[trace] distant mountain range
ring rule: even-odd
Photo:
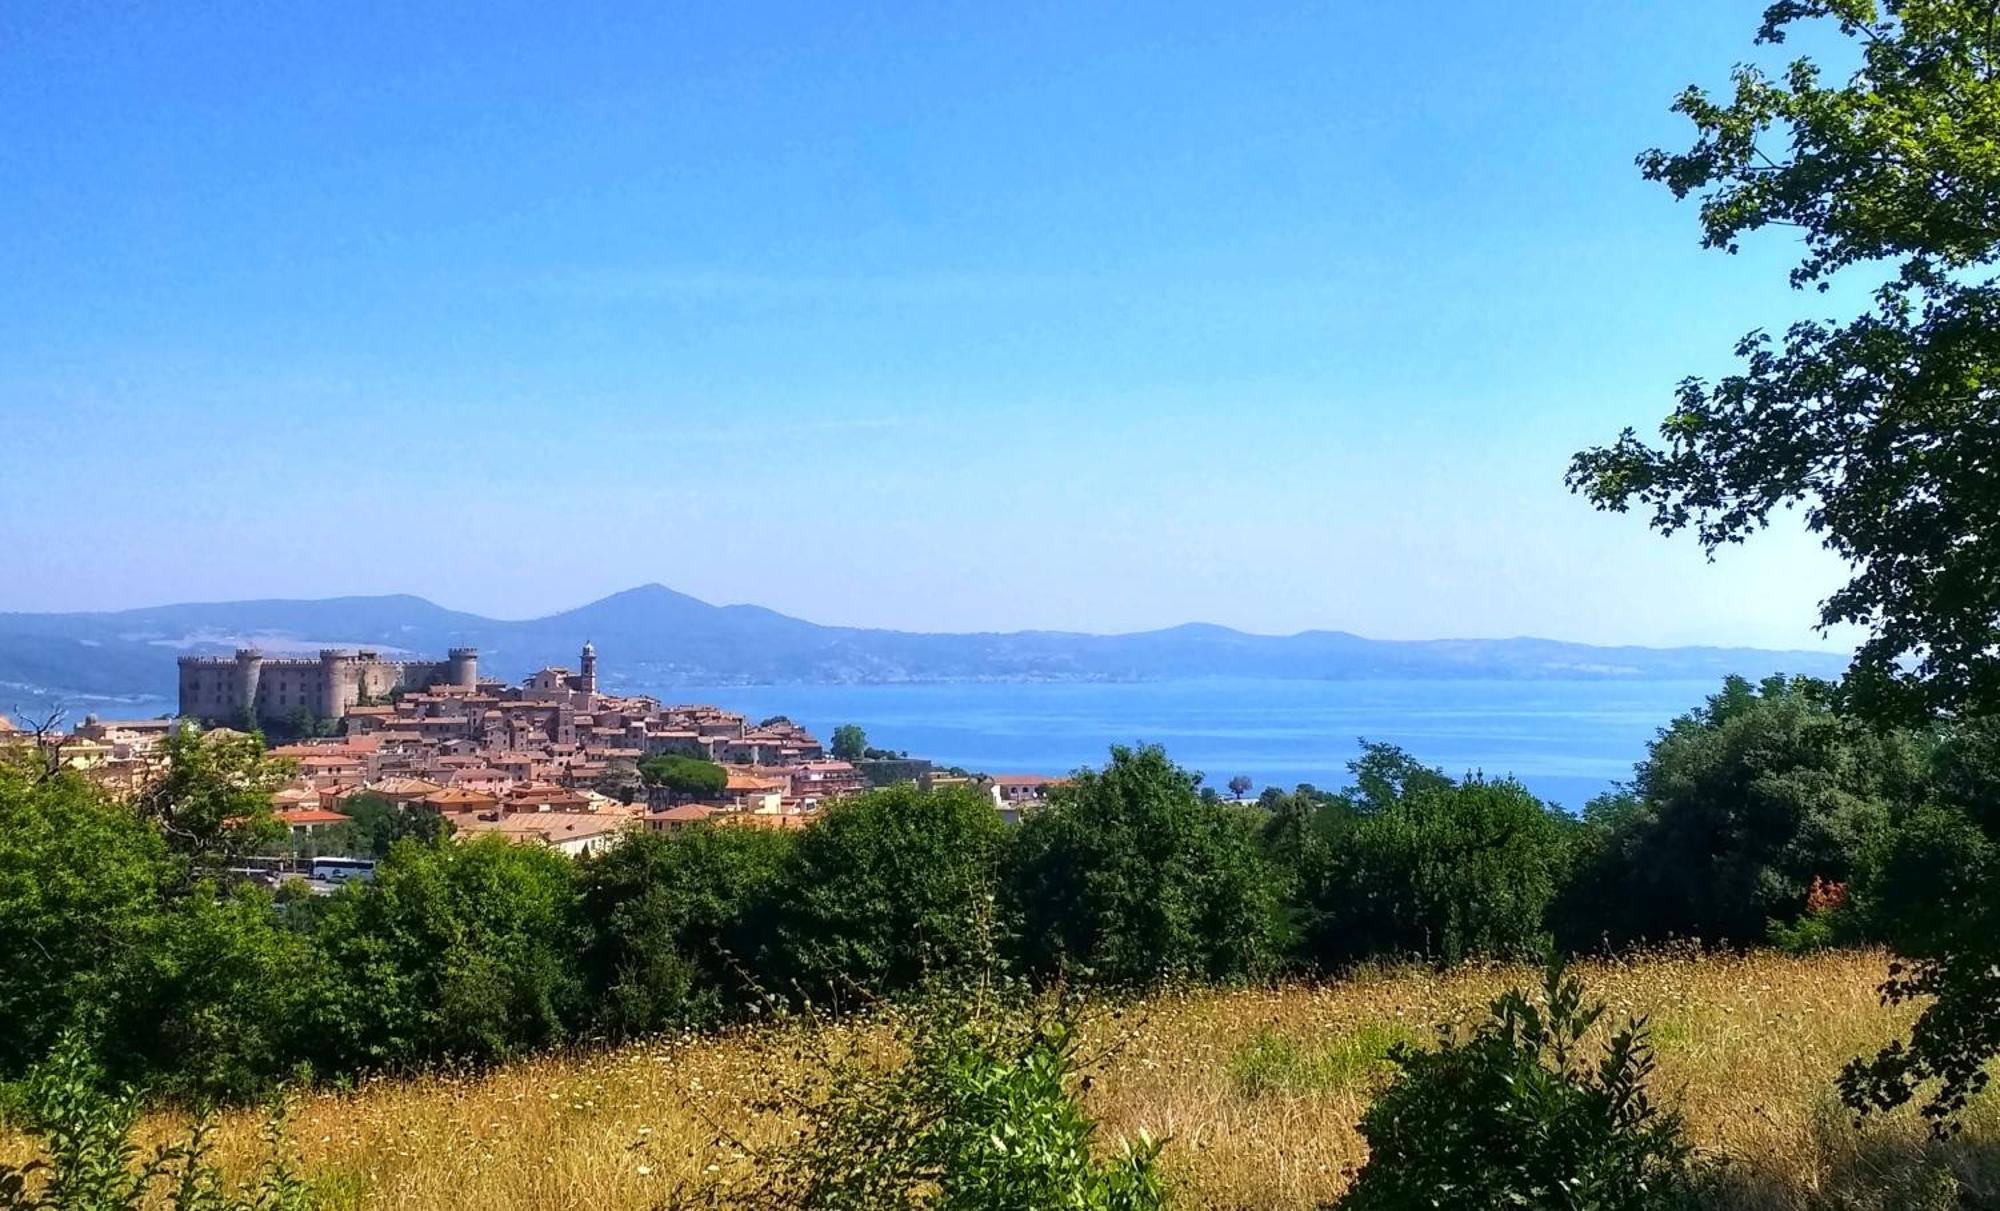
[[[185,604],[111,612],[50,614],[0,613],[0,706],[171,698],[175,692],[175,661],[181,654],[222,653],[251,644],[271,652],[364,646],[439,657],[451,646],[477,646],[483,673],[516,680],[548,664],[572,666],[582,641],[597,643],[606,688],[690,685],[976,681],[1135,681],[1226,676],[1295,679],[1684,679],[1786,672],[1838,676],[1846,657],[1825,652],[1699,647],[1603,647],[1541,639],[1384,641],[1331,630],[1265,637],[1205,623],[1116,635],[1045,631],[951,634],[824,626],[751,605],[715,606],[659,585],[647,585],[544,618],[509,622],[453,611],[411,595]]]

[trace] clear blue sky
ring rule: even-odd
[[[499,616],[532,616],[654,579],[715,601],[754,601],[820,621],[920,628],[1138,628],[1202,619],[1273,633],[1320,626],[1390,637],[1535,634],[1599,641],[1813,644],[1812,607],[1842,572],[1807,536],[1785,528],[1709,567],[1694,546],[1591,511],[1560,482],[1569,452],[1661,416],[1680,375],[1724,369],[1736,335],[1830,307],[1784,287],[1781,236],[1735,259],[1699,250],[1692,208],[1637,179],[1634,153],[1687,135],[1666,104],[1688,82],[1721,83],[1749,44],[1763,2],[1321,3],[1138,5],[13,4],[0,9],[0,469],[8,555],[0,609],[110,608],[175,600],[407,591]]]

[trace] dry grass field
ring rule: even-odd
[[[484,1076],[372,1083],[350,1093],[316,1093],[296,1100],[289,1128],[302,1161],[335,1206],[408,1209],[649,1208],[678,1184],[740,1179],[743,1161],[718,1135],[757,1139],[778,1128],[747,1107],[775,1066],[791,1062],[799,1041],[770,1030],[526,1061]],[[1665,955],[1578,968],[1613,1011],[1650,1014],[1660,1059],[1659,1095],[1681,1107],[1703,1152],[1729,1158],[1717,1205],[1735,1208],[1931,1208],[2000,1206],[2000,1114],[1989,1099],[1977,1104],[1962,1137],[1949,1145],[1931,1145],[1915,1115],[1899,1115],[1857,1131],[1832,1097],[1832,1078],[1844,1060],[1890,1039],[1909,1015],[1877,1004],[1882,954],[1846,953],[1814,957]],[[1467,1020],[1508,983],[1533,983],[1535,972],[1476,966],[1443,975],[1409,968],[1370,973],[1332,985],[1173,994],[1094,1017],[1090,1045],[1100,1053],[1087,1098],[1111,1137],[1143,1127],[1171,1139],[1164,1157],[1183,1206],[1287,1211],[1320,1206],[1339,1194],[1366,1151],[1353,1126],[1383,1074],[1382,1052],[1393,1039],[1428,1037],[1431,1022]],[[258,1117],[243,1113],[223,1124],[223,1156],[236,1167],[254,1160]]]

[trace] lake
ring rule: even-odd
[[[785,713],[826,740],[840,723],[859,723],[873,745],[989,773],[1056,773],[1102,763],[1111,744],[1155,741],[1218,788],[1240,773],[1259,785],[1342,787],[1359,738],[1393,743],[1454,775],[1474,770],[1517,776],[1539,796],[1574,809],[1629,775],[1658,729],[1717,690],[1716,681],[1286,681],[1220,679],[1141,683],[994,683],[687,688],[620,684],[617,692],[645,692],[669,701],[712,702],[756,719]]]

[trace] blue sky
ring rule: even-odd
[[[1438,3],[1090,5],[13,5],[0,10],[0,468],[10,558],[0,609],[110,608],[175,600],[407,591],[499,616],[535,615],[655,579],[715,601],[753,601],[821,621],[935,629],[1130,629],[1204,619],[1272,633],[1321,626],[1389,637],[1536,634],[1597,641],[1811,644],[1814,606],[1841,568],[1790,526],[1708,565],[1694,546],[1591,511],[1561,485],[1569,452],[1660,417],[1681,375],[1721,371],[1740,332],[1840,308],[1785,288],[1782,236],[1732,258],[1699,249],[1692,208],[1637,179],[1635,152],[1687,140],[1669,99],[1746,57],[1762,1]]]

